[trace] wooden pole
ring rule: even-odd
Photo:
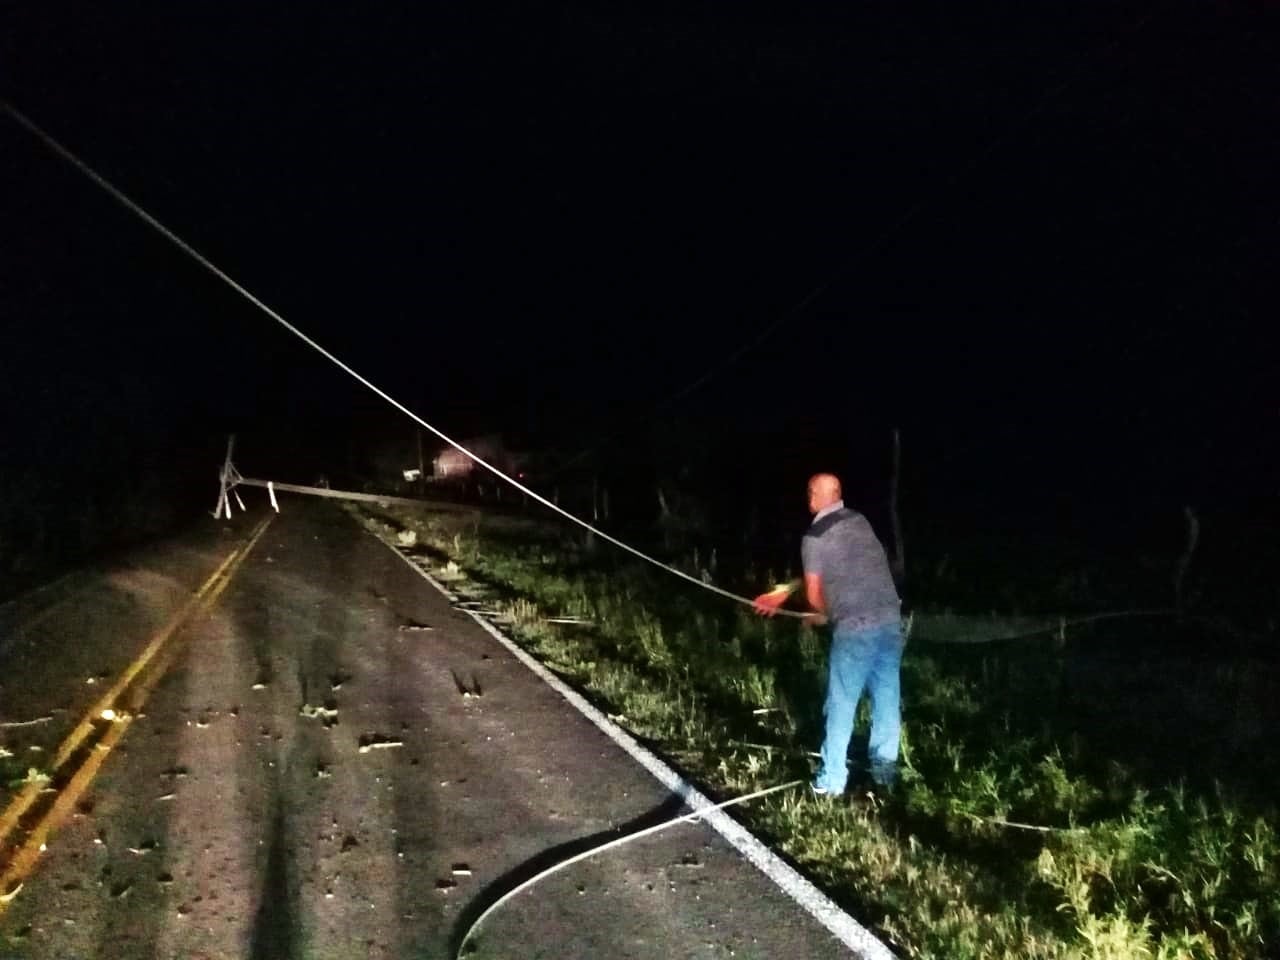
[[[1185,610],[1184,580],[1190,566],[1194,552],[1198,543],[1200,528],[1198,517],[1193,508],[1188,505],[1183,508],[1184,515],[1187,527],[1185,548],[1178,562],[1175,578],[1175,606],[1179,621],[1183,617]]]
[[[417,429],[416,434],[419,476],[419,493],[425,492],[426,481],[422,429]]]
[[[900,429],[894,428],[892,432],[893,445],[892,452],[892,465],[890,499],[890,509],[894,546],[891,569],[894,578],[900,589],[905,579],[905,549],[899,510],[899,494],[901,459],[901,450]]]

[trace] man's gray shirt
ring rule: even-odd
[[[885,551],[865,517],[858,512],[842,507],[815,519],[802,540],[803,572],[820,576],[829,621],[838,629],[861,629],[893,623],[900,619],[901,602],[896,590]]]

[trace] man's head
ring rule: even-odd
[[[840,481],[834,474],[826,473],[821,473],[813,476],[808,482],[808,501],[810,513],[815,514],[842,499],[842,493]]]

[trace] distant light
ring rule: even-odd
[[[116,718],[116,712],[110,708],[106,708],[101,713],[101,719],[108,721],[114,721]]]

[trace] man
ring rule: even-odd
[[[816,795],[842,795],[847,785],[847,753],[859,700],[865,688],[871,701],[871,727],[868,751],[871,777],[879,787],[891,788],[895,780],[901,730],[899,675],[904,642],[900,617],[901,604],[884,549],[864,516],[844,506],[839,478],[827,473],[815,475],[808,484],[809,510],[815,517],[802,542],[805,596],[813,612],[808,619],[815,624],[830,622],[833,629],[824,712],[826,724],[819,771],[812,787]],[[756,610],[767,615],[775,612],[790,591],[776,591],[756,599]]]

